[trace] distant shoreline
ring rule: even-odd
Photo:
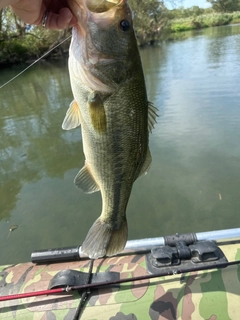
[[[24,37],[14,37],[14,36],[1,39],[0,36],[0,68],[6,68],[23,63],[28,65],[46,53],[50,49],[62,41],[66,36],[66,34],[60,34],[59,32],[53,31],[49,37],[47,44],[45,39],[32,37],[27,32]],[[188,31],[199,30],[204,28],[228,25],[235,25],[240,23],[240,10],[232,13],[209,13],[196,16],[192,16],[187,18],[169,19],[167,26],[162,30],[160,36],[151,40],[141,42],[140,39],[142,38],[141,31],[137,29],[136,32],[138,36],[139,46],[142,47],[161,43],[163,41],[185,40],[187,36],[184,32]],[[61,45],[46,56],[44,56],[44,60],[57,60],[62,59],[68,56],[68,51],[70,40],[68,40]]]

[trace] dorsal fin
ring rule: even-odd
[[[73,129],[80,125],[80,110],[76,101],[74,100],[73,100],[68,109],[66,115],[62,124],[62,128],[65,130],[68,130]]]
[[[155,123],[157,122],[156,119],[158,117],[157,110],[159,110],[155,107],[154,106],[151,102],[148,102],[148,130],[151,134],[153,128],[154,128]]]

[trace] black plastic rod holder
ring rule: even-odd
[[[58,248],[50,249],[35,251],[31,254],[31,260],[33,263],[42,264],[55,263],[62,262],[75,261],[80,260],[80,246],[75,246],[77,247],[72,247]]]

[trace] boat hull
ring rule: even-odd
[[[191,272],[108,286],[103,288],[92,289],[80,319],[115,320],[180,319],[221,319],[225,320],[230,319],[239,320],[240,292],[240,265],[234,265],[225,268]],[[4,301],[0,302],[0,319],[34,320],[61,319],[72,320],[79,304],[82,292],[76,290],[59,294]],[[1,296],[6,295],[39,291],[48,289],[50,281],[60,270],[76,270],[87,273],[89,270],[90,260],[85,259],[80,261],[45,265],[36,265],[32,263],[4,266],[0,267],[0,288]],[[123,279],[147,275],[146,264],[146,254],[129,254],[121,256],[95,260],[93,267],[93,273],[106,272],[118,273],[120,278]],[[238,242],[234,244],[225,244],[220,247],[229,261],[240,260],[240,246]]]

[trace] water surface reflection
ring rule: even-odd
[[[156,48],[149,48],[141,51],[150,100],[159,108],[159,119],[150,141],[153,159],[152,167],[148,174],[135,183],[127,210],[130,239],[157,236],[178,232],[203,231],[236,227],[240,225],[240,217],[238,213],[240,206],[240,129],[240,97],[238,80],[240,72],[240,26],[227,26],[196,32],[194,36],[184,41],[166,44]],[[66,132],[61,129],[61,124],[69,104],[72,100],[66,62],[46,63],[34,67],[0,91],[1,112],[0,117],[0,128],[1,132],[0,149],[0,264],[29,260],[31,252],[37,249],[81,244],[88,230],[101,211],[101,200],[99,194],[87,195],[74,188],[73,179],[84,162],[81,139],[81,133],[79,129]],[[1,84],[16,74],[17,69],[1,70],[0,77]],[[18,224],[19,228],[7,239],[9,228],[13,224]]]

